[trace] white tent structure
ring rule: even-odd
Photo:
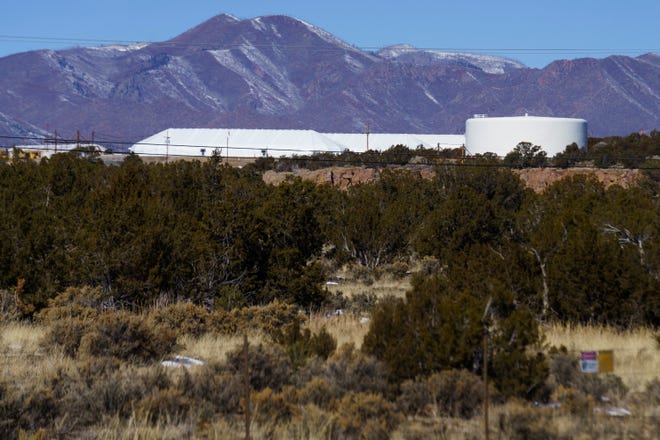
[[[344,151],[363,152],[368,149],[383,151],[395,145],[404,145],[412,149],[419,147],[428,148],[460,148],[464,143],[465,137],[461,135],[405,134],[361,133],[320,133],[312,130],[245,129],[223,128],[169,128],[149,137],[133,145],[129,150],[134,153],[145,156],[192,157],[211,156],[215,153],[222,157],[241,158],[275,157],[308,155],[325,152],[340,153]]]
[[[354,152],[364,152],[368,149],[382,151],[386,150],[393,146],[400,145],[404,145],[411,149],[422,147],[426,149],[438,149],[458,148],[464,145],[466,138],[462,135],[417,134],[404,134],[370,133],[367,137],[367,133],[324,133],[325,136],[341,144],[347,149]]]
[[[149,137],[133,145],[129,150],[136,154],[147,156],[196,157],[211,156],[215,153],[223,157],[242,158],[277,157],[297,155],[309,155],[322,152],[334,152],[339,153],[345,149],[342,145],[312,130],[241,129],[225,128],[210,129],[206,128],[185,128],[169,128]]]

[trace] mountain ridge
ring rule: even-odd
[[[112,141],[134,142],[169,127],[299,128],[335,132],[362,132],[368,127],[373,132],[462,133],[465,120],[477,112],[500,116],[529,113],[540,116],[578,117],[588,120],[591,136],[621,135],[660,127],[660,56],[652,53],[637,57],[613,56],[603,59],[556,60],[542,69],[530,69],[512,59],[480,55],[447,53],[404,45],[386,48],[373,53],[360,50],[321,29],[294,17],[275,15],[243,20],[222,13],[164,42],[25,52],[0,58],[0,136],[41,136],[55,130],[62,136],[72,137],[78,131]]]

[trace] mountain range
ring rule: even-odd
[[[634,132],[660,128],[660,55],[651,53],[636,57],[613,56],[603,59],[558,60],[541,69],[529,68],[514,60],[492,56],[440,52],[399,45],[372,52],[363,51],[310,24],[288,16],[268,16],[244,20],[223,13],[170,40],[153,43],[33,51],[0,57],[0,145],[24,143],[22,138],[58,135],[72,140],[79,130],[84,138],[119,144],[131,143],[169,127],[217,127],[311,129],[324,132],[346,132],[435,133],[456,134],[464,132],[465,120],[476,113],[494,116],[531,115],[585,118],[589,123],[589,136],[625,135]]]

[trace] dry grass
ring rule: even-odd
[[[306,325],[313,333],[317,333],[323,326],[337,341],[338,347],[346,343],[352,343],[359,349],[365,336],[369,329],[369,321],[367,317],[359,317],[351,315],[334,315],[327,317],[321,314],[314,314],[308,320]]]
[[[556,324],[552,324],[542,328],[548,345],[559,347],[563,345],[572,353],[578,355],[582,351],[589,351],[612,350],[614,357],[614,374],[620,377],[631,390],[638,390],[651,380],[660,378],[660,351],[654,336],[654,331],[648,328],[640,328],[624,331],[609,327],[601,326],[568,326]]]
[[[243,345],[243,334],[229,335],[225,335],[208,333],[199,337],[195,337],[188,335],[181,336],[177,342],[182,348],[178,354],[204,360],[207,362],[225,362],[227,353]],[[248,340],[250,345],[257,345],[263,343],[267,343],[268,339],[263,333],[255,332],[248,333]]]
[[[493,406],[490,411],[490,427],[493,438],[508,438],[514,423],[524,428],[528,424],[538,431],[538,436],[544,433],[563,438],[657,438],[658,407],[635,406],[632,400],[633,417],[613,418],[597,412],[586,415],[571,414],[569,410],[538,409],[515,401]],[[641,391],[649,381],[660,377],[660,352],[653,330],[644,328],[626,331],[606,327],[549,325],[542,328],[549,346],[563,346],[576,354],[584,350],[613,350],[615,358],[615,372],[632,391]],[[46,326],[18,323],[0,323],[0,380],[27,387],[31,382],[42,381],[60,369],[75,371],[75,361],[57,352],[46,353],[39,345],[46,331]],[[154,423],[134,417],[127,420],[108,414],[102,422],[78,432],[79,438],[125,439],[133,438],[152,439],[197,438],[219,439],[245,437],[241,415],[225,416],[218,414],[202,423],[194,420],[169,423],[164,420]],[[481,438],[483,434],[482,417],[476,416],[469,420],[438,417],[409,417],[391,435],[392,439],[425,438]],[[251,430],[254,438],[329,438],[333,413],[307,404],[288,423],[259,426],[254,421]],[[206,334],[199,337],[183,336],[178,339],[182,347],[179,353],[209,362],[225,362],[227,353],[241,346],[243,342],[242,334],[229,336]],[[329,317],[319,314],[308,318],[305,325],[316,334],[323,326],[337,339],[338,345],[352,343],[359,348],[370,324],[359,316],[349,314]],[[271,343],[264,333],[251,332],[248,337],[251,345]]]
[[[387,296],[393,296],[403,298],[405,294],[411,287],[409,277],[401,279],[385,274],[367,283],[363,280],[355,279],[355,276],[344,270],[336,274],[338,281],[326,285],[329,292],[333,294],[341,292],[347,297],[350,298],[360,294],[374,294],[378,299]]]
[[[197,358],[209,362],[225,362],[227,353],[243,345],[243,334],[225,335],[208,333],[198,337],[187,335],[181,336],[177,342],[182,347],[177,354]],[[359,349],[369,328],[369,317],[357,317],[353,315],[334,315],[327,317],[322,314],[313,314],[306,321],[304,325],[314,333],[318,333],[323,326],[337,341],[337,345],[340,346],[346,343],[352,343]],[[249,345],[267,344],[271,343],[270,337],[260,332],[252,332],[248,334]]]
[[[61,352],[57,352],[46,355],[44,351],[40,346],[40,341],[46,332],[46,328],[41,326],[16,322],[12,322],[0,325],[0,380],[7,380],[17,383],[27,383],[38,377],[45,377],[58,370],[70,370],[73,366],[73,361]]]

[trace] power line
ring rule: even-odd
[[[402,153],[372,150],[365,152],[339,151],[328,151],[307,149],[251,147],[247,146],[217,147],[217,149],[227,148],[228,151],[252,151],[259,154],[247,157],[235,156],[229,156],[246,159],[270,158],[262,153],[272,151],[273,152],[292,153],[292,156],[272,158],[280,161],[353,165],[380,166],[398,166],[403,165],[396,158],[404,158],[415,154],[416,150],[409,148],[409,153]],[[442,157],[432,149],[426,149],[418,154],[420,156],[442,161],[431,165],[459,167],[512,168],[500,161],[483,161],[481,156],[474,156],[464,159]],[[82,147],[90,145],[90,141],[80,142],[73,139],[0,135],[0,139],[39,140],[47,145],[21,145],[31,150],[50,151],[47,144],[68,145],[76,145],[80,143]],[[103,140],[95,140],[93,144],[108,144],[135,145],[159,147],[166,147],[168,143],[117,141],[108,142]],[[609,156],[605,158],[614,162],[621,161],[636,162],[650,159],[644,156],[637,157],[631,156]],[[209,145],[179,144],[170,143],[168,147],[181,147],[193,149],[197,151],[201,148],[215,148]],[[179,158],[206,159],[212,156],[205,156],[169,153],[168,156]],[[392,159],[386,160],[369,160],[369,153],[381,154],[385,153]],[[164,157],[162,153],[143,152],[135,155],[146,157]],[[576,164],[570,168],[579,168],[590,169],[599,167]],[[112,154],[118,156],[134,154],[130,152],[118,152]],[[10,150],[16,147],[0,145],[0,149]],[[646,170],[658,170],[660,166],[647,166]],[[353,157],[341,157],[346,154],[355,156]],[[600,159],[597,157],[584,159],[589,160]],[[323,154],[336,157],[322,157]]]
[[[559,55],[564,54],[640,54],[652,52],[660,52],[660,48],[595,48],[591,47],[577,48],[565,47],[561,48],[545,47],[526,48],[520,47],[435,47],[412,48],[411,46],[410,51],[431,51],[455,53],[474,52],[478,53],[530,55],[551,54]],[[169,40],[160,42],[150,41],[64,37],[40,36],[20,35],[0,35],[0,42],[18,42],[60,44],[124,45],[146,45],[180,47],[194,47],[207,48],[211,45],[218,46],[214,49],[233,49],[245,47],[245,43],[227,43],[219,45],[208,42],[188,42]],[[344,53],[348,48],[344,47],[329,47],[325,48],[313,47],[315,51]],[[346,43],[347,46],[366,52],[372,52],[377,51],[386,47],[366,46],[353,46]],[[313,46],[301,44],[279,44],[278,46],[290,49],[304,49],[309,50]],[[272,48],[273,44],[259,44],[249,43],[249,47],[258,49],[263,48]]]

